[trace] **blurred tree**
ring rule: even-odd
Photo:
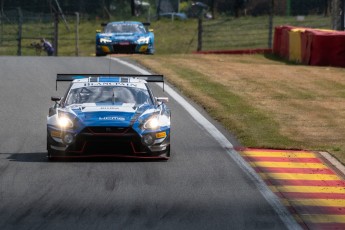
[[[136,0],[130,0],[131,10],[131,14],[132,16],[136,16],[135,1]]]
[[[243,10],[245,4],[245,0],[234,0],[233,5],[233,9],[235,17],[239,17],[240,15],[241,10]]]
[[[332,29],[337,30],[341,30],[344,28],[341,28],[342,22],[341,24],[342,17],[341,19],[342,12],[342,8],[343,8],[342,4],[345,4],[341,1],[343,0],[332,0],[331,10],[332,22]]]

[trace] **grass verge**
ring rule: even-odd
[[[281,149],[300,149],[328,151],[343,163],[345,162],[345,145],[343,139],[345,132],[344,124],[345,120],[345,85],[343,81],[345,70],[340,68],[301,66],[269,59],[260,55],[189,55],[180,55],[130,56],[153,71],[164,75],[169,82],[180,89],[182,93],[201,105],[207,112],[237,137],[240,143],[247,147],[257,147]]]

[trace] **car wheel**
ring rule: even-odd
[[[55,159],[51,156],[53,155],[52,150],[48,149],[47,152],[47,157],[48,161],[52,161]]]
[[[165,156],[168,160],[169,159],[171,155],[170,151],[171,153],[170,147],[171,146],[169,146],[166,153],[165,152]]]
[[[96,53],[97,58],[98,57],[102,56],[106,56],[106,54],[102,53]]]
[[[148,49],[146,53],[148,55],[153,55],[154,54],[154,50],[152,49]]]
[[[49,140],[50,138],[48,134],[47,135],[47,157],[48,161],[54,161],[54,155],[57,155],[58,153],[59,152],[55,150],[50,147],[50,140]]]

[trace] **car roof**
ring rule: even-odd
[[[117,21],[115,22],[109,22],[108,25],[111,24],[143,24],[141,22],[133,21]]]
[[[73,80],[71,89],[86,87],[84,86],[91,86],[91,87],[95,86],[99,87],[114,86],[122,86],[134,88],[147,89],[146,85],[147,81],[138,78],[132,77],[111,77],[104,76],[100,77],[91,77]]]
[[[108,76],[103,76],[101,77],[92,77],[77,79],[73,80],[73,83],[77,83],[78,82],[82,83],[93,82],[106,82],[113,83],[111,82],[126,83],[148,83],[144,80],[139,78],[133,77],[115,77],[111,76],[107,77]]]

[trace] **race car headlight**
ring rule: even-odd
[[[65,116],[61,116],[60,118],[59,116],[57,123],[58,121],[58,125],[61,127],[59,128],[71,128],[73,127],[73,123],[70,118],[69,118]]]
[[[169,126],[170,124],[170,117],[169,117],[165,115],[162,115],[158,116],[153,116],[148,119],[144,124],[143,127],[144,129],[153,130],[160,128],[158,127]]]
[[[111,39],[107,38],[100,38],[100,43],[110,43],[113,41]]]
[[[145,43],[145,44],[149,43],[149,39],[151,38],[148,37],[141,37],[136,41],[139,43]]]
[[[143,129],[157,129],[159,126],[159,121],[158,117],[153,117],[149,119],[145,122],[143,127],[145,128]]]

